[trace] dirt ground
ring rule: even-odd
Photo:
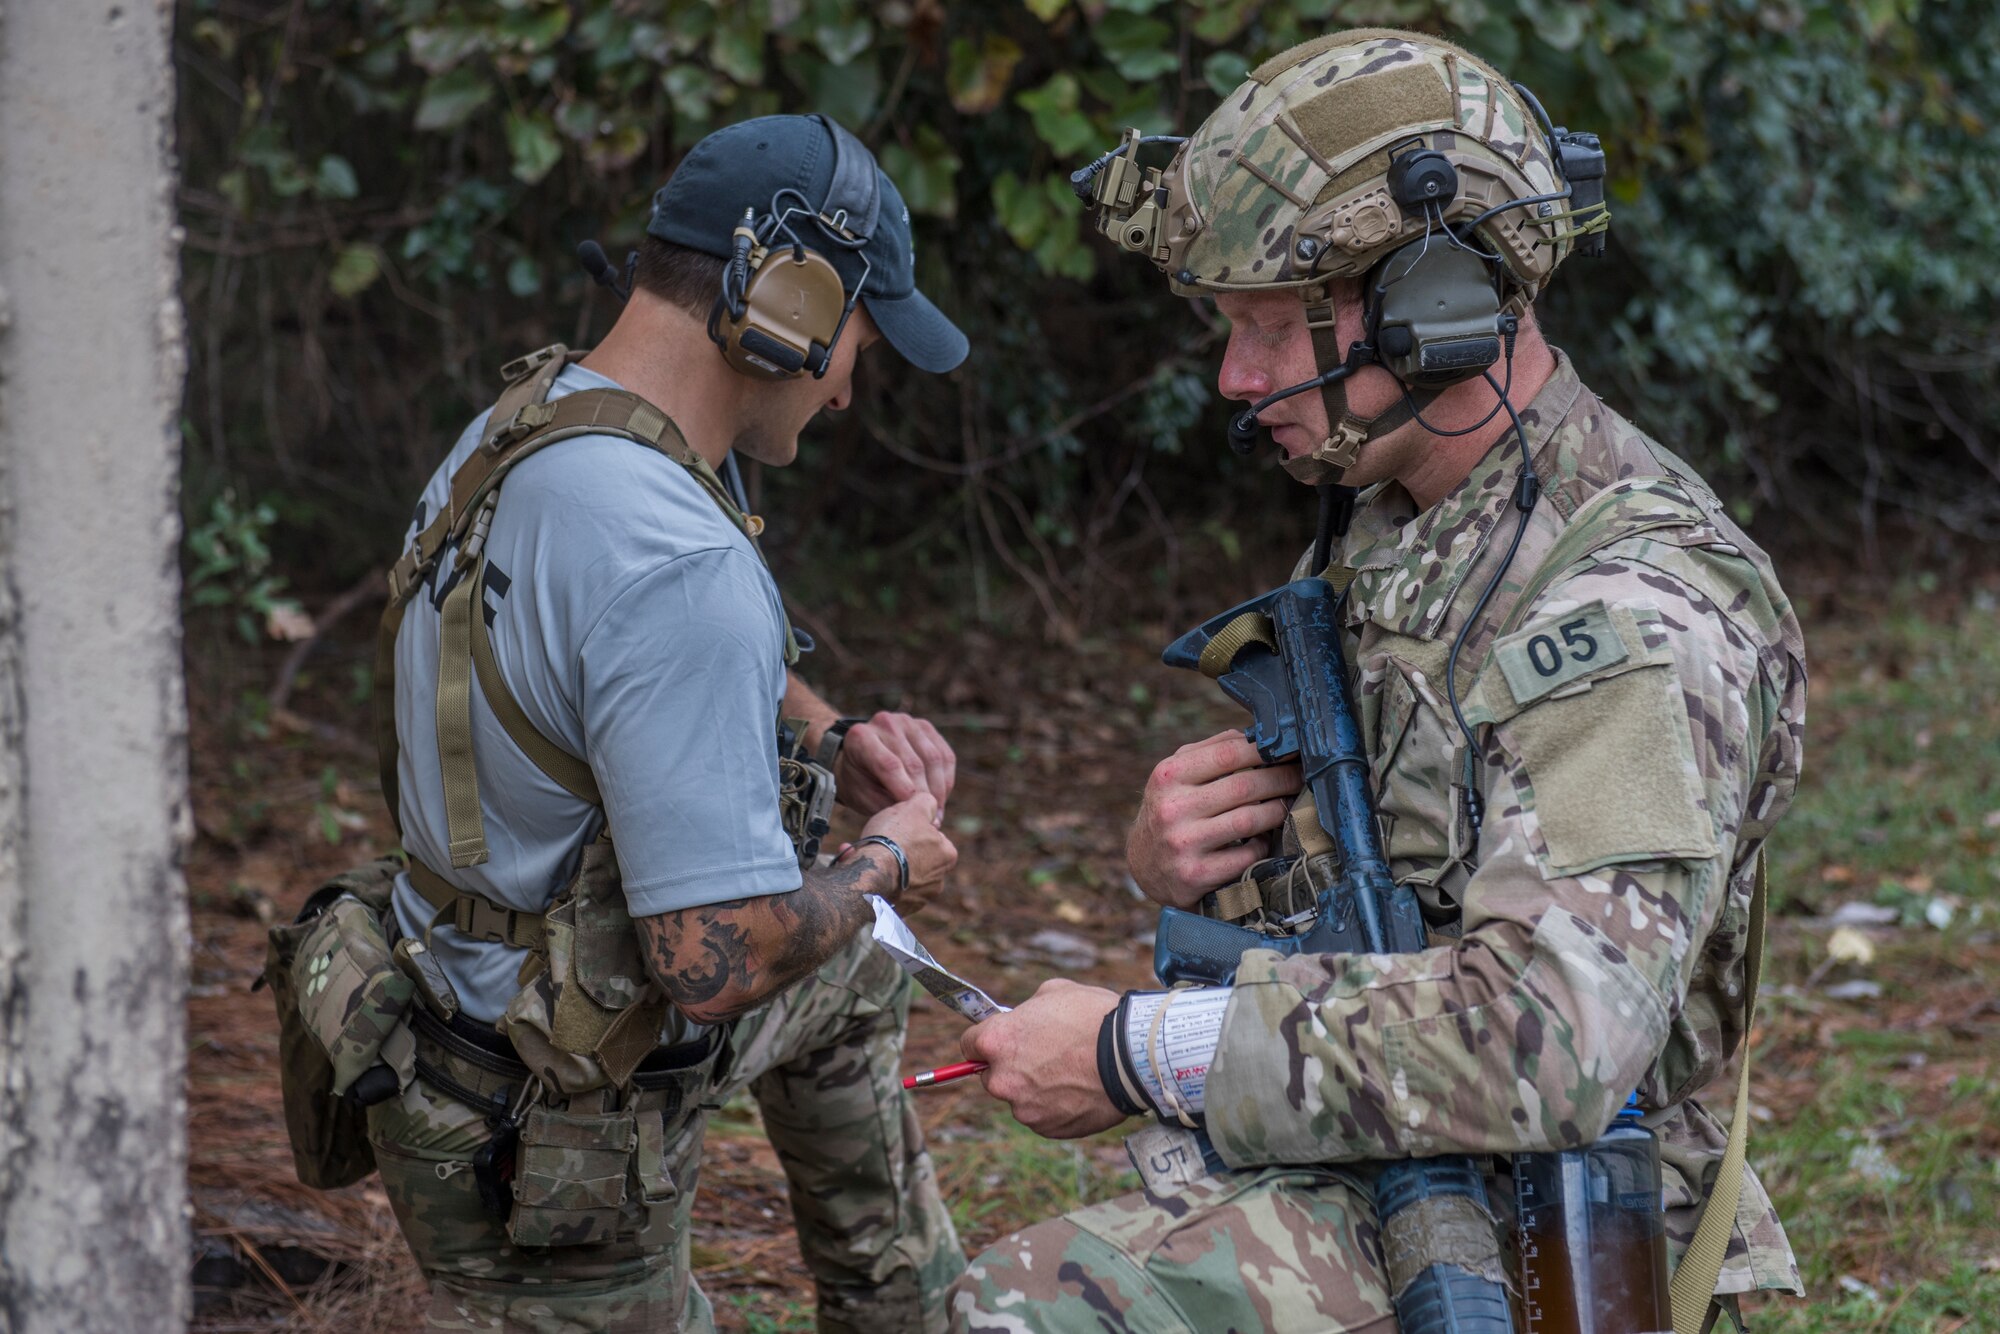
[[[1820,841],[1780,861],[1791,876],[1809,881],[1777,923],[1753,1089],[1760,1128],[1752,1147],[1806,1257],[1818,1314],[1781,1314],[1783,1328],[1978,1330],[1994,1296],[2000,1241],[1985,1245],[2000,1188],[2000,1081],[1992,873],[2000,867],[2000,810],[1965,831],[1972,877],[1952,901],[1983,929],[1946,935],[1902,918],[1862,923],[1867,961],[1829,949],[1832,904],[1910,888],[1847,852],[1882,844],[1832,808]],[[197,836],[188,867],[193,916],[193,971],[189,1015],[191,1177],[202,1258],[198,1331],[392,1330],[416,1327],[422,1291],[375,1181],[323,1195],[293,1180],[277,1091],[275,1023],[267,995],[248,992],[261,963],[266,923],[287,918],[324,876],[394,846],[365,745],[367,634],[356,624],[317,648],[281,716],[263,717],[278,650],[249,653],[197,632],[189,637]],[[812,679],[849,712],[902,706],[936,719],[960,753],[959,785],[946,821],[962,857],[946,895],[912,923],[928,945],[1004,999],[1019,999],[1056,974],[1123,988],[1149,983],[1152,913],[1123,869],[1123,835],[1149,767],[1176,745],[1234,724],[1235,712],[1204,680],[1158,666],[1156,649],[1183,626],[1141,625],[1056,647],[1028,631],[963,631],[933,617],[888,633],[858,614],[839,627],[841,654],[821,650]],[[811,1289],[795,1258],[782,1175],[748,1108],[729,1108],[713,1123],[696,1212],[695,1265],[726,1330],[810,1329]],[[969,1082],[923,1094],[920,1110],[969,1250],[1054,1208],[1121,1189],[1124,1161],[1114,1139],[1057,1147],[1026,1137]],[[1866,647],[1878,629],[1869,606],[1827,598],[1814,622],[1816,745],[1864,723],[1875,699]],[[913,1009],[910,1068],[956,1059],[957,1019],[921,998]],[[2000,807],[1988,777],[1965,800]],[[1966,613],[1964,602],[1934,608],[1936,625]],[[1972,720],[1988,739],[2000,733],[1991,714]],[[1911,1255],[1933,1233],[1942,1250]]]

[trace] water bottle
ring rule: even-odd
[[[1599,1140],[1583,1150],[1518,1155],[1513,1159],[1522,1329],[1526,1334],[1651,1334],[1672,1329],[1658,1140],[1643,1124],[1635,1093]]]

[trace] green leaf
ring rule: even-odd
[[[228,201],[237,214],[247,214],[250,207],[249,183],[247,174],[241,167],[223,173],[216,179],[216,188]]]
[[[498,26],[498,34],[509,47],[527,54],[532,54],[552,49],[564,36],[570,28],[570,11],[565,3],[534,10],[518,11],[506,16]]]
[[[764,70],[764,33],[750,5],[738,3],[726,6],[710,44],[710,59],[718,70],[739,84],[754,85],[761,81]]]
[[[235,31],[212,17],[195,21],[190,31],[194,38],[211,46],[219,57],[226,61],[234,58],[237,50],[237,39]]]
[[[1089,119],[1079,111],[1080,91],[1075,77],[1067,73],[1058,73],[1038,88],[1025,91],[1016,96],[1015,103],[1028,112],[1038,136],[1060,157],[1078,153],[1095,141],[1097,134]]]
[[[1069,0],[1025,0],[1027,8],[1039,19],[1046,24],[1052,22],[1067,6]]]
[[[442,74],[458,65],[469,56],[490,49],[490,31],[463,21],[435,26],[420,26],[409,28],[406,38],[409,55],[416,64],[428,74]]]
[[[1197,0],[1196,8],[1202,11],[1192,27],[1193,34],[1202,41],[1213,44],[1226,42],[1235,37],[1261,5],[1263,0]]]
[[[720,88],[720,82],[712,72],[701,66],[690,64],[677,64],[660,74],[660,82],[671,102],[677,116],[698,121],[705,120],[709,115]]]
[[[947,86],[951,103],[956,110],[965,115],[984,115],[996,109],[1002,101],[1013,73],[1024,53],[1018,44],[1003,36],[989,34],[977,43],[965,38],[955,39],[951,44],[948,63]]]
[[[1159,7],[1163,0],[1106,0],[1106,7],[1112,11],[1119,11],[1136,14],[1145,14]]]
[[[459,67],[426,81],[415,115],[415,128],[421,131],[441,131],[455,128],[464,123],[491,98],[495,90],[494,81],[469,68]]]
[[[542,180],[561,159],[562,149],[560,140],[552,123],[547,116],[538,113],[526,115],[510,112],[506,118],[506,137],[512,161],[512,174],[524,183],[534,184]]]
[[[1016,246],[1031,253],[1040,267],[1048,274],[1081,279],[1089,277],[1095,268],[1095,259],[1079,239],[1074,219],[1080,209],[1063,175],[1052,172],[1037,183],[1027,183],[1010,171],[997,176],[992,185],[992,197],[996,216]]]
[[[335,295],[344,299],[351,299],[375,282],[381,271],[381,253],[372,244],[358,243],[347,246],[340,252],[328,274],[328,285]]]
[[[880,97],[880,71],[873,60],[858,61],[845,65],[835,65],[807,48],[785,53],[782,58],[785,69],[805,94],[805,105],[852,129],[862,126],[875,111]]]
[[[351,200],[358,195],[358,182],[353,166],[344,158],[331,153],[322,157],[319,161],[313,185],[315,195],[323,199]]]
[[[669,7],[664,26],[665,42],[671,51],[679,55],[689,55],[699,50],[703,41],[709,37],[715,25],[715,11],[704,5],[678,5]]]
[[[644,126],[635,121],[627,121],[616,125],[610,132],[596,136],[584,146],[583,157],[586,164],[599,173],[607,173],[623,169],[634,161],[644,152],[649,136]]]
[[[524,254],[516,257],[510,263],[506,272],[506,282],[509,290],[513,295],[524,298],[534,295],[541,290],[542,276],[539,264],[533,257]]]
[[[855,17],[844,21],[822,22],[816,25],[813,32],[815,42],[830,62],[837,66],[846,65],[868,48],[874,38],[872,25],[867,17]]]
[[[946,218],[956,217],[957,208],[955,179],[962,161],[933,126],[923,125],[916,131],[913,145],[889,144],[879,154],[883,169],[897,185],[911,212]]]
[[[1093,33],[1100,49],[1124,78],[1136,82],[1153,79],[1178,69],[1179,60],[1175,30],[1165,21],[1129,13],[1112,12],[1105,15]]]
[[[1226,96],[1245,81],[1251,67],[1249,61],[1242,55],[1229,51],[1216,51],[1203,61],[1202,71],[1205,82],[1218,97]]]
[[[1082,207],[1062,173],[1050,173],[1041,180],[1040,189],[1048,219],[1046,234],[1032,250],[1036,259],[1046,273],[1081,281],[1090,277],[1095,271],[1095,258],[1079,237],[1077,222]]]
[[[1031,249],[1046,232],[1050,216],[1045,199],[1021,180],[1015,173],[1006,170],[992,181],[991,193],[995,214],[1012,241],[1022,249]]]

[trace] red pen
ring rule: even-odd
[[[988,1063],[974,1061],[955,1063],[907,1076],[902,1080],[905,1090],[930,1087],[964,1078],[982,1072],[988,1068]]]

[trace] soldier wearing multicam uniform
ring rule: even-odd
[[[1343,609],[1386,852],[1396,879],[1421,896],[1432,948],[1405,955],[1244,955],[1213,1046],[1198,1117],[1227,1170],[1211,1174],[1171,1156],[1140,1163],[1147,1189],[1014,1233],[976,1259],[954,1295],[954,1329],[981,1331],[1392,1329],[1395,1321],[1367,1165],[1387,1159],[1568,1149],[1595,1140],[1633,1089],[1662,1142],[1670,1251],[1677,1262],[1722,1161],[1726,1130],[1695,1098],[1743,1043],[1749,1006],[1745,955],[1760,848],[1794,793],[1800,769],[1806,683],[1800,629],[1768,563],[1693,470],[1607,407],[1541,339],[1528,304],[1573,239],[1557,209],[1481,227],[1472,243],[1509,261],[1503,294],[1522,322],[1504,372],[1411,399],[1377,366],[1328,393],[1289,397],[1260,414],[1300,479],[1366,485],[1329,577],[1353,576]],[[1314,376],[1365,335],[1360,277],[1398,244],[1518,194],[1561,189],[1542,134],[1506,81],[1458,47],[1409,33],[1339,33],[1272,58],[1203,125],[1166,171],[1155,238],[1133,236],[1187,294],[1210,293],[1234,327],[1220,378],[1224,396],[1250,401]],[[1128,847],[1135,877],[1156,900],[1185,908],[1241,875],[1275,908],[1287,888],[1257,877],[1274,833],[1282,851],[1315,853],[1313,819],[1288,819],[1298,768],[1264,768],[1239,732],[1187,746],[1156,768]],[[1096,1054],[1119,997],[1060,981],[966,1035],[966,1055],[992,1064],[983,1080],[1030,1127],[1058,1137],[1094,1133],[1122,1118]],[[1796,1264],[1766,1193],[1747,1166],[1716,1293],[1800,1289]],[[1450,155],[1475,198],[1462,213],[1400,217],[1381,185],[1393,149],[1415,138]],[[1456,702],[1477,739],[1478,827],[1460,790],[1466,748],[1446,677],[1458,641]],[[1518,443],[1542,483],[1540,503],[1516,510]],[[1519,407],[1520,440],[1505,416],[1483,427],[1504,378]]]

